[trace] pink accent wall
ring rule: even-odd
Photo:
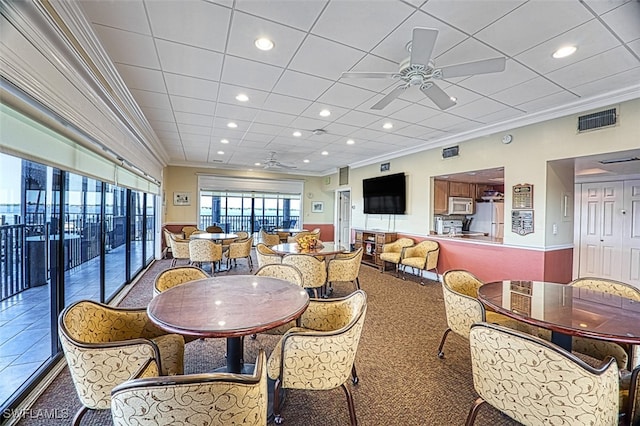
[[[545,251],[510,247],[497,244],[477,244],[470,242],[457,241],[453,239],[433,239],[440,244],[440,253],[438,263],[438,271],[440,275],[450,269],[466,269],[485,282],[509,279],[549,281],[553,282],[568,283],[572,278],[572,260],[573,248]],[[429,238],[417,238],[413,236],[406,236],[417,241]]]
[[[325,241],[334,241],[334,224],[318,224],[304,223],[302,228],[310,231],[316,228],[320,228],[320,240]]]

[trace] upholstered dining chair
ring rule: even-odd
[[[162,257],[166,259],[168,254],[172,252],[171,247],[171,235],[172,235],[177,239],[183,239],[183,234],[176,234],[171,232],[165,228],[163,228],[163,233],[165,241],[165,248],[163,252],[163,256]]]
[[[198,230],[199,229],[195,226],[184,226],[181,230],[184,235],[184,238],[187,239],[191,236],[192,233]]]
[[[115,386],[133,378],[150,376],[183,374],[184,340],[182,336],[175,334],[168,334],[154,325],[147,316],[146,309],[118,308],[88,300],[81,300],[70,305],[61,312],[58,321],[59,336],[72,379],[82,406],[73,419],[73,424],[77,426],[88,409],[109,409],[111,400],[110,393]]]
[[[466,270],[449,270],[442,275],[442,286],[445,311],[448,326],[443,335],[437,352],[439,359],[444,357],[444,346],[448,335],[451,331],[468,340],[470,326],[477,322],[487,322],[500,324],[526,332],[531,331],[529,326],[500,314],[486,310],[484,306],[477,298],[478,290],[484,283]]]
[[[183,424],[196,424],[216,426],[239,425],[249,425],[262,426],[267,424],[267,413],[268,401],[267,378],[264,352],[261,348],[257,357],[253,374],[207,373],[168,377],[149,377],[127,381],[115,387],[111,394],[111,409],[114,426],[149,426]]]
[[[438,275],[437,267],[439,254],[439,244],[435,241],[429,240],[425,240],[411,247],[407,247],[403,252],[400,264],[403,274],[403,280],[405,277],[406,267],[411,267],[413,271],[418,270],[420,274],[420,284],[424,286],[422,271],[426,271],[435,270],[436,275]]]
[[[472,372],[474,387],[479,396],[469,412],[466,425],[472,426],[479,409],[485,402],[524,425],[535,425],[548,424],[613,426],[618,425],[619,397],[618,367],[611,356],[598,367],[592,367],[569,352],[543,339],[502,326],[481,322],[472,325],[469,334]]]
[[[607,356],[613,356],[616,360],[620,369],[626,368],[630,370],[640,365],[640,348],[636,345],[621,344],[580,337],[573,337],[572,346],[573,350],[599,359],[603,359]],[[625,283],[609,279],[592,277],[583,277],[570,282],[569,285],[586,291],[595,290],[611,296],[611,299],[622,297],[636,301],[640,301],[640,289]],[[607,301],[610,303],[618,303],[619,299]]]
[[[304,279],[301,271],[292,265],[277,263],[279,264],[268,264],[261,267],[255,273],[256,276],[263,276],[276,278],[285,280],[298,285],[302,288],[304,287]],[[275,328],[264,331],[262,334],[277,335],[282,335],[291,328],[296,326],[296,320],[293,321]],[[255,338],[255,334],[250,337]]]
[[[231,266],[232,260],[236,266],[237,264],[237,259],[246,258],[247,262],[250,272],[253,268],[251,253],[253,238],[249,238],[242,241],[232,242],[227,250],[224,254],[227,259],[227,271]]]
[[[276,245],[280,243],[280,239],[278,235],[279,234],[273,234],[267,233],[264,229],[260,229],[260,236],[261,242],[270,247]]]
[[[265,265],[270,264],[282,264],[282,256],[279,255],[264,243],[258,243],[255,248],[257,262],[259,268]]]
[[[347,253],[342,253],[337,255],[332,259],[328,261],[327,270],[327,282],[330,288],[333,282],[354,282],[356,289],[360,289],[359,273],[363,252],[363,248],[361,247],[353,252]]]
[[[171,267],[174,267],[177,263],[178,260],[184,260],[190,263],[189,240],[187,239],[181,239],[177,238],[174,234],[171,234],[170,237],[171,250],[173,259],[172,258]]]
[[[304,236],[312,234],[312,232],[310,231],[301,231],[292,236],[288,236],[287,238],[287,242],[290,243],[297,243],[300,238]]]
[[[304,281],[304,288],[312,290],[316,298],[320,297],[319,290],[326,284],[327,274],[326,262],[310,255],[302,254],[288,254],[283,257],[282,263],[288,265],[293,265],[301,271]]]
[[[276,424],[282,424],[280,389],[330,390],[341,386],[346,395],[350,418],[350,425],[355,426],[357,422],[353,398],[346,384],[350,376],[353,384],[358,384],[358,379],[354,364],[355,357],[365,319],[367,306],[366,293],[360,289],[345,297],[333,299],[312,299],[307,309],[300,318],[300,327],[294,327],[284,334],[272,352],[268,362],[268,376],[276,381],[274,391],[274,420]]]
[[[190,263],[199,267],[202,267],[202,263],[211,263],[211,271],[212,275],[215,275],[216,267],[222,259],[222,245],[214,243],[213,241],[205,239],[194,239],[189,242]]]
[[[246,239],[249,238],[249,233],[246,231],[236,231],[235,233],[237,236],[236,241],[241,241]]]
[[[160,272],[155,278],[154,283],[153,295],[155,296],[169,289],[181,284],[200,279],[208,278],[209,276],[205,271],[195,266],[179,266],[181,267],[170,268]]]
[[[398,274],[398,269],[403,252],[406,247],[410,247],[414,245],[414,241],[409,238],[400,238],[395,241],[383,245],[382,250],[378,254],[380,261],[381,259],[380,273],[384,272],[387,262],[394,264],[394,268],[397,278]]]
[[[219,226],[215,225],[211,225],[205,228],[207,233],[222,233],[224,232],[222,228]]]

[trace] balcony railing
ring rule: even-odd
[[[216,221],[212,215],[200,215],[199,229],[205,229],[209,226],[216,225],[220,226],[225,232],[250,231],[257,232],[261,227],[270,232],[277,227],[290,228],[300,226],[299,220],[299,216],[290,216],[286,219],[282,216],[264,216],[256,217],[252,227],[251,216],[234,215],[232,216],[220,216]]]

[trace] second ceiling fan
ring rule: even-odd
[[[342,72],[342,78],[384,78],[399,79],[402,83],[371,107],[371,109],[381,110],[404,92],[409,87],[416,86],[443,111],[457,103],[436,84],[435,80],[505,71],[506,57],[501,57],[469,62],[448,66],[436,68],[435,63],[431,58],[438,34],[437,29],[415,27],[413,31],[412,40],[407,44],[407,48],[410,52],[410,57],[400,63],[400,68],[397,73],[379,72]]]

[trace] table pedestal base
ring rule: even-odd
[[[558,332],[552,330],[551,335],[551,342],[561,347],[569,352],[573,351],[572,350],[572,337],[573,336]]]

